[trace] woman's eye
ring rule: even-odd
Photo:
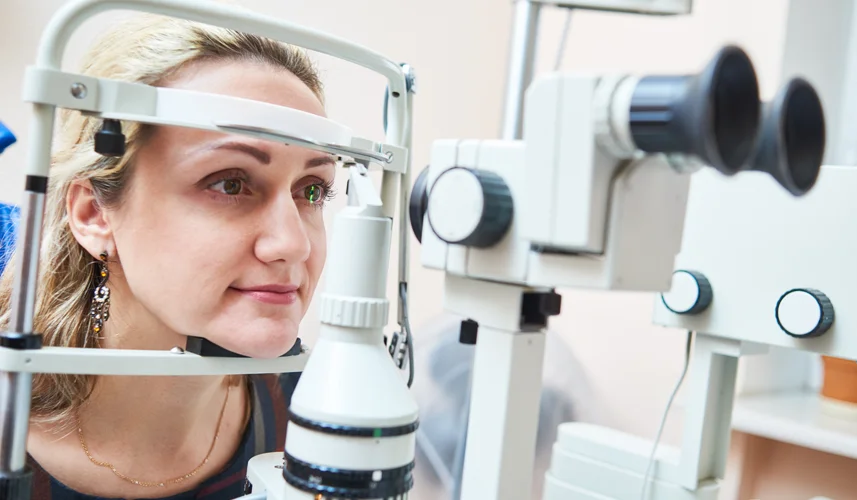
[[[324,201],[324,187],[318,184],[313,184],[315,185],[310,185],[304,188],[304,195],[307,200],[312,204],[318,204]]]
[[[234,196],[241,194],[244,189],[244,182],[240,179],[225,179],[212,184],[210,187],[227,195]]]

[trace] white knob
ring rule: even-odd
[[[513,213],[513,202],[510,190],[501,177],[493,172],[482,170],[459,167],[454,167],[440,174],[429,191],[428,208],[428,221],[435,234],[442,240],[448,243],[480,248],[487,248],[495,245],[503,239],[512,223]]]
[[[699,314],[709,307],[713,298],[713,294],[710,282],[703,274],[695,271],[678,270],[673,273],[671,288],[669,292],[661,294],[662,301],[667,308],[674,313],[684,315]]]
[[[821,336],[832,326],[834,319],[834,309],[832,303],[828,297],[817,289],[793,289],[782,295],[777,303],[775,311],[777,323],[784,332],[791,336],[803,338]]]

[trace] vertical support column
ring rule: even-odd
[[[731,435],[731,419],[738,362],[742,345],[740,341],[719,338],[703,334],[697,334],[693,347],[689,377],[685,389],[687,398],[679,472],[679,484],[692,491],[698,487],[700,480],[724,477]]]
[[[531,0],[515,0],[515,8],[512,33],[509,52],[509,62],[505,94],[503,120],[501,139],[510,140],[521,139],[523,130],[523,109],[525,92],[532,80],[533,68],[537,45],[537,34],[541,4]]]
[[[462,500],[517,500],[529,498],[531,489],[541,390],[541,377],[545,336],[544,332],[526,333],[480,327],[474,360],[467,442],[465,454]]]
[[[541,393],[541,379],[547,316],[559,314],[559,296],[550,291],[535,291],[520,286],[478,281],[447,275],[445,286],[445,308],[479,323],[472,377],[470,405],[461,498],[465,500],[519,500],[530,497]]]

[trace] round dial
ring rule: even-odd
[[[673,273],[671,288],[669,292],[661,294],[662,303],[671,311],[677,314],[688,315],[699,314],[709,307],[713,298],[713,294],[710,282],[703,274],[695,271],[678,270]]]
[[[435,234],[442,240],[448,243],[483,248],[491,247],[501,241],[511,225],[513,213],[513,202],[510,190],[501,177],[493,172],[459,167],[454,167],[441,173],[430,189],[428,203],[428,221]]]
[[[783,294],[778,301],[775,310],[777,323],[784,332],[794,337],[805,338],[821,336],[832,326],[835,317],[832,303],[828,297],[819,290],[811,289],[793,289]]]

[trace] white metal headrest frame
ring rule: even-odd
[[[36,65],[27,69],[24,98],[35,107],[31,127],[25,198],[21,208],[21,220],[9,331],[32,334],[44,203],[50,164],[55,108],[62,107],[104,118],[244,134],[326,152],[381,166],[385,170],[381,193],[386,214],[392,215],[399,204],[399,281],[407,283],[408,241],[407,203],[410,180],[408,151],[411,145],[411,95],[402,65],[359,45],[334,36],[232,6],[189,0],[72,0],[57,11],[42,35]],[[388,80],[387,136],[383,145],[354,136],[350,129],[329,119],[290,108],[240,98],[89,77],[61,71],[61,57],[72,34],[87,19],[108,10],[141,11],[194,21],[273,39],[346,60],[383,75]],[[0,371],[29,373],[38,372],[75,373],[140,375],[157,373],[165,375],[287,372],[301,370],[308,354],[273,361],[235,358],[201,358],[186,352],[181,363],[173,352],[49,348],[25,351],[0,347]]]
[[[405,171],[406,149],[393,145],[380,144],[354,137],[349,128],[327,118],[296,109],[243,98],[105,79],[35,67],[28,67],[25,77],[23,97],[25,101],[77,110],[100,118],[130,121],[149,124],[177,126],[254,136],[353,158],[359,161],[377,163],[387,170],[401,173]]]

